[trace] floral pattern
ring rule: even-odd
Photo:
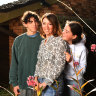
[[[47,41],[46,44],[44,44],[45,40],[42,41],[39,49],[38,55],[38,59],[36,67],[35,76],[39,76],[41,78],[45,78],[45,81],[44,82],[48,84],[46,85],[51,85],[54,81],[54,80],[58,78],[61,72],[63,71],[65,64],[66,60],[65,62],[65,56],[64,51],[66,51],[68,47],[66,42],[64,40],[63,41],[61,37],[58,37],[50,36]]]

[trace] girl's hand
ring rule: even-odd
[[[66,56],[66,60],[69,64],[72,60],[71,56],[68,52],[64,52],[64,53]]]

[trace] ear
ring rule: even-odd
[[[77,35],[73,35],[72,39],[76,39],[77,37]]]
[[[26,27],[27,27],[27,24],[23,22],[23,26]]]

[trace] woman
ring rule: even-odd
[[[62,32],[61,31],[60,25],[56,16],[54,15],[56,14],[51,13],[47,13],[43,15],[41,19],[42,26],[41,29],[41,36],[45,38],[41,43],[38,54],[38,61],[36,67],[35,75],[35,79],[38,83],[39,80],[40,84],[39,82],[39,87],[43,87],[43,89],[42,96],[56,96],[56,90],[55,90],[51,87],[50,87],[51,85],[56,86],[55,82],[53,81],[57,79],[57,80],[62,76],[60,76],[64,69],[65,64],[66,60],[65,62],[65,56],[64,51],[68,50],[67,49],[67,43],[62,39],[60,35],[61,35]],[[59,91],[58,90],[59,94],[63,94]],[[61,96],[63,95],[58,95]]]

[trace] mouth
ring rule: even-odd
[[[49,32],[49,30],[44,30],[47,32]]]

